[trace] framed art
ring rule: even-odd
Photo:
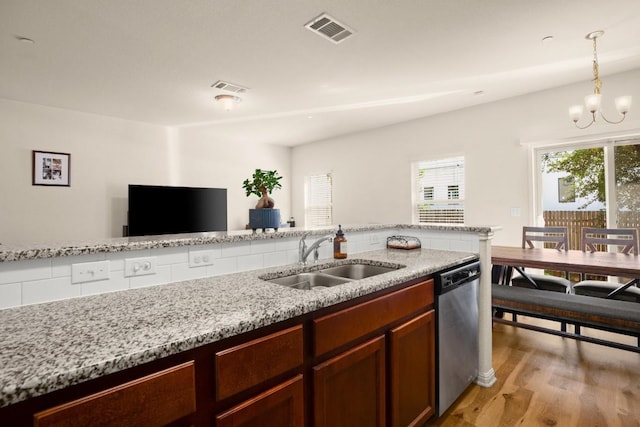
[[[46,152],[33,150],[32,175],[32,185],[57,186],[70,186],[70,154],[66,153]]]

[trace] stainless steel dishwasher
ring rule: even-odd
[[[436,406],[438,416],[442,415],[477,377],[479,360],[478,337],[478,290],[480,274],[480,264],[477,260],[469,263],[446,270],[435,275],[436,327],[437,346],[436,369]]]

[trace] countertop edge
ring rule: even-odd
[[[224,232],[198,233],[151,236],[112,238],[82,241],[69,241],[13,245],[9,244],[0,244],[0,263],[7,262],[94,254],[132,251],[137,250],[202,245],[220,243],[232,243],[236,242],[300,237],[305,234],[320,235],[335,231],[335,225],[334,226],[305,228],[307,227],[285,229],[275,232],[254,233],[250,230],[244,230]],[[420,225],[404,224],[368,224],[366,225],[343,225],[343,230],[348,233],[380,230],[387,229],[402,229],[490,233],[500,230],[500,226],[473,226],[461,224],[424,224]]]

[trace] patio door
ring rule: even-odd
[[[539,148],[534,151],[536,158],[535,165],[537,190],[536,216],[538,225],[569,227],[570,249],[580,249],[581,227],[636,228],[640,227],[640,139],[620,141],[610,140],[588,145],[565,145],[560,148]]]

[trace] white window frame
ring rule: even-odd
[[[465,207],[465,159],[463,155],[453,155],[437,159],[425,160],[412,163],[412,224],[440,223],[453,223],[457,224],[464,223]],[[453,169],[454,166],[450,166],[445,163],[451,163],[456,162],[461,163],[461,177],[459,172],[454,172],[457,177],[447,180],[447,178],[433,177],[438,181],[425,181],[425,177],[420,177],[420,170],[431,165],[435,168],[441,167],[444,169]],[[441,215],[435,214],[435,220],[430,222],[425,221],[421,221],[420,205],[428,202],[430,204],[435,204],[443,206],[459,206],[462,212],[453,216],[446,214],[446,208],[443,208]],[[429,193],[431,194],[431,198],[426,197],[428,188],[432,189]],[[458,186],[455,192],[451,191],[454,186]]]
[[[333,224],[332,196],[333,190],[333,182],[331,172],[305,176],[305,226],[324,226]]]
[[[621,135],[610,135],[581,139],[571,139],[555,141],[542,141],[522,144],[529,146],[529,173],[533,197],[532,208],[532,215],[535,225],[544,226],[543,210],[542,175],[541,153],[552,151],[562,151],[592,148],[603,148],[604,152],[605,170],[607,185],[605,189],[607,202],[605,207],[607,228],[616,228],[617,216],[617,205],[615,193],[614,147],[629,144],[637,144],[640,139],[640,133]]]

